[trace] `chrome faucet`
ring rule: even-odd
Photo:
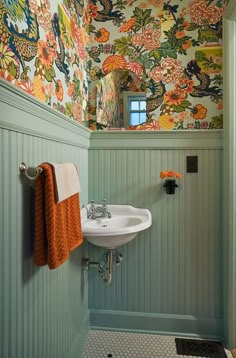
[[[90,219],[96,219],[96,214],[95,216],[96,212],[96,208],[94,202],[94,200],[91,200],[91,204],[89,209],[87,208],[86,207],[87,213],[87,218]]]
[[[98,218],[104,218],[106,217],[111,218],[111,214],[107,209],[107,204],[106,199],[103,199],[102,205],[96,207],[94,203],[94,200],[91,201],[91,204],[89,209],[87,209],[87,217],[88,219],[92,219],[94,220]]]

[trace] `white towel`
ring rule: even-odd
[[[54,171],[55,185],[55,199],[56,203],[60,203],[60,202],[77,193],[81,191],[80,183],[79,180],[77,170],[74,164],[72,163],[56,164],[58,163],[50,163],[52,166]]]

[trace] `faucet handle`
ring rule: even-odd
[[[90,210],[89,208],[90,212],[94,212],[95,211],[95,207],[94,200],[91,200]]]

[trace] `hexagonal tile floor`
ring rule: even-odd
[[[96,330],[91,330],[81,358],[180,358],[195,357],[193,356],[179,355],[176,353],[175,336],[168,336],[152,334],[133,333]],[[230,352],[226,350],[227,358],[233,358]]]

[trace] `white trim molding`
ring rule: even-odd
[[[113,131],[92,132],[90,140],[90,149],[124,149],[128,150],[135,149],[178,149],[223,149],[223,130],[197,130],[159,131],[120,131]]]
[[[231,349],[236,347],[236,258],[236,100],[236,67],[235,63],[236,53],[236,4],[235,0],[230,0],[224,16],[224,27],[223,31],[224,35],[224,56],[223,60],[224,66],[224,170],[224,183],[223,187],[224,207],[224,232],[223,236],[224,248],[224,311],[224,335],[226,345]]]

